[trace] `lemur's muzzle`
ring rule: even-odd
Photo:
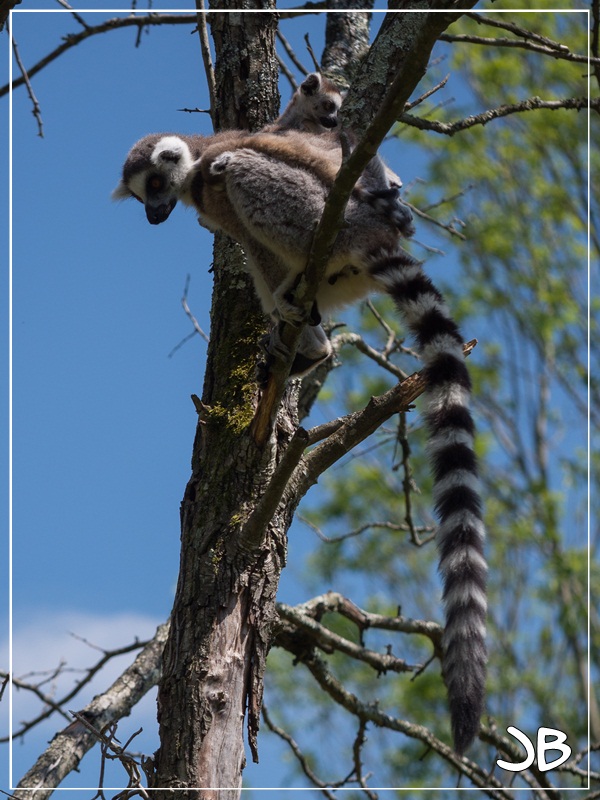
[[[177,203],[176,199],[172,199],[168,203],[164,203],[157,206],[153,206],[149,204],[145,205],[146,216],[150,224],[157,225],[167,220],[171,212]]]
[[[323,127],[328,128],[333,128],[337,126],[338,122],[335,116],[323,116],[319,118],[319,121]]]

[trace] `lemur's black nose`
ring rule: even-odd
[[[176,200],[172,200],[168,203],[164,203],[157,206],[153,206],[146,203],[145,207],[146,215],[149,223],[154,225],[159,224],[167,220],[171,212],[176,204]]]

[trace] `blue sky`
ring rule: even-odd
[[[206,344],[197,336],[169,358],[169,353],[192,329],[179,301],[189,272],[191,276],[188,303],[204,329],[209,331],[212,237],[197,226],[193,213],[178,208],[167,225],[151,227],[137,202],[115,204],[109,200],[126,153],[137,138],[151,131],[209,132],[207,119],[177,109],[208,106],[197,39],[188,25],[149,31],[136,49],[133,28],[94,37],[61,56],[32,80],[43,118],[44,138],[39,138],[29,99],[23,89],[13,92],[13,604],[15,674],[55,668],[61,659],[78,668],[92,664],[97,654],[70,634],[81,635],[97,646],[118,646],[149,635],[168,616],[174,595],[179,555],[179,505],[188,477],[196,417],[190,394],[201,394]],[[12,31],[27,67],[80,27],[69,14],[15,13]],[[60,722],[56,718],[13,749],[15,779],[27,769]],[[279,597],[293,603],[307,596],[296,587],[294,548],[306,549],[315,537],[300,525]],[[138,747],[148,752],[157,747],[152,699],[144,703],[144,713],[122,723],[123,736],[144,724]],[[302,24],[287,24],[287,34],[304,54],[301,38],[308,29],[316,53],[322,50],[322,33],[314,16]],[[77,706],[110,683],[130,657],[107,669]],[[97,758],[66,785],[96,786]],[[255,777],[250,766],[246,775],[254,784],[277,785],[281,773],[263,770]],[[35,702],[17,691],[14,720],[26,719]],[[6,663],[6,633],[3,629],[2,663]],[[3,120],[7,119],[8,101],[2,100]],[[7,34],[1,40],[8,63]],[[109,15],[86,15],[90,22]],[[55,9],[49,1],[37,7]]]
[[[14,673],[55,668],[62,658],[76,668],[90,665],[96,656],[89,646],[69,635],[73,632],[99,646],[118,646],[151,634],[170,612],[177,575],[179,551],[179,505],[188,478],[196,418],[190,395],[202,391],[205,345],[198,336],[168,356],[192,328],[179,303],[188,273],[192,274],[188,302],[203,329],[209,331],[212,237],[196,224],[193,212],[177,208],[166,225],[148,226],[142,206],[134,202],[116,204],[109,201],[127,151],[140,136],[153,131],[210,132],[205,116],[180,113],[182,107],[208,107],[197,37],[187,25],[151,30],[136,49],[134,28],[93,37],[60,57],[32,81],[44,121],[44,139],[39,138],[29,99],[21,88],[13,96],[13,575]],[[15,13],[12,29],[27,67],[80,27],[69,14]],[[305,527],[297,525],[291,538],[289,562],[282,579],[280,599],[291,603],[307,599],[299,587],[300,559],[315,539]],[[58,724],[55,719],[13,749],[15,779],[29,767]],[[123,738],[144,724],[138,747],[146,753],[156,748],[153,699],[149,697],[135,716],[123,723]],[[323,48],[319,20],[311,16],[286,23],[284,31],[303,55],[302,37],[308,30],[317,55]],[[407,184],[423,172],[423,160],[391,142],[386,155]],[[246,769],[245,777],[255,785],[278,785],[287,771],[263,767]],[[124,658],[107,670],[77,707],[108,684],[131,658]],[[96,786],[97,758],[92,763],[65,785]],[[20,693],[15,695],[15,720],[27,718],[33,703]],[[0,629],[0,663],[6,663],[6,626]],[[3,131],[8,131],[8,101],[0,98]],[[8,64],[8,36],[2,35],[3,64]],[[0,760],[0,789],[9,785]],[[37,8],[55,9],[54,1],[37,2]],[[456,267],[451,258],[441,265],[445,272]],[[8,160],[0,166],[3,180],[7,178]],[[7,240],[7,213],[2,214],[3,232]],[[283,103],[290,92],[282,83]],[[323,408],[318,422],[330,417]]]

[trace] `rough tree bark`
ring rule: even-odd
[[[215,288],[208,362],[192,462],[192,474],[181,505],[182,546],[180,572],[158,696],[160,747],[156,754],[153,787],[230,787],[219,793],[219,798],[237,798],[244,764],[243,725],[247,705],[251,746],[254,750],[262,692],[262,679],[279,576],[285,561],[285,531],[289,523],[284,514],[273,520],[260,546],[251,551],[240,548],[239,535],[244,522],[272,472],[289,432],[274,438],[262,452],[255,445],[248,430],[257,393],[254,375],[257,336],[264,330],[264,318],[247,304],[252,291],[243,269],[240,248],[220,236],[215,243]],[[270,14],[235,14],[211,15],[211,29],[216,47],[217,126],[257,129],[276,113],[277,63],[274,56],[275,16]],[[212,797],[208,791],[189,796]]]

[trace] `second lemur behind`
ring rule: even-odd
[[[343,102],[344,95],[334,82],[319,73],[310,73],[295,91],[287,106],[277,119],[263,128],[261,132],[283,133],[293,130],[322,135],[324,147],[341,148],[341,138],[339,122],[339,112]],[[401,178],[388,167],[380,156],[376,155],[370,161],[353,189],[353,195],[359,199],[370,203],[379,211],[388,216],[393,215],[395,223],[405,237],[410,237],[414,232],[411,211],[400,199]],[[351,131],[346,131],[348,144],[352,150],[357,144],[356,138]]]

